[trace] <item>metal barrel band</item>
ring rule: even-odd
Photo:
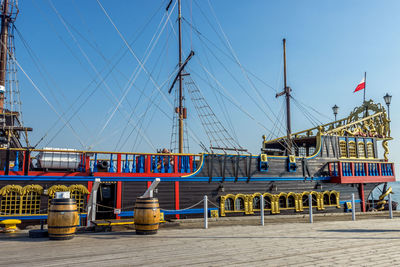
[[[77,208],[76,210],[49,210],[49,212],[78,212]]]
[[[54,202],[56,203],[51,203],[51,205],[58,205],[56,206],[61,205],[71,205],[72,203],[72,205],[76,203],[77,202]]]
[[[160,203],[157,201],[137,201],[134,203],[139,204],[149,204]]]
[[[156,210],[161,208],[158,207],[135,207],[135,209],[146,210]]]
[[[159,225],[159,223],[146,224],[136,223],[135,224],[135,225],[146,226],[155,225]]]
[[[61,234],[53,233],[49,233],[49,235],[54,236],[71,236],[76,234],[74,233],[69,233]]]
[[[62,229],[68,228],[72,228],[80,226],[78,225],[73,225],[69,226],[48,226],[48,229],[59,229],[64,228]]]

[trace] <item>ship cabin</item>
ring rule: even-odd
[[[389,152],[388,141],[392,140],[390,133],[390,121],[387,116],[384,108],[379,104],[375,104],[370,100],[360,107],[354,109],[348,117],[310,129],[292,134],[289,142],[287,137],[283,137],[272,140],[267,140],[264,138],[261,151],[269,157],[282,156],[288,157],[288,151],[291,151],[291,156],[298,159],[304,159],[321,162],[322,161],[326,162],[326,168],[325,173],[332,177],[331,181],[339,183],[382,182],[395,181],[394,170],[394,164],[388,161],[388,156]],[[381,145],[384,151],[378,150]]]

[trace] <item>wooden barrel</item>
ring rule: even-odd
[[[159,203],[157,198],[140,198],[139,196],[136,200],[134,211],[134,219],[136,234],[146,235],[149,234],[156,234],[159,227],[160,217],[160,212]]]
[[[64,240],[71,239],[75,236],[76,228],[79,224],[79,219],[77,207],[75,199],[65,198],[58,198],[56,199],[52,199],[48,215],[48,235],[51,240]]]

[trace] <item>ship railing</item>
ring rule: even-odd
[[[99,153],[95,153],[90,158],[87,164],[93,173],[99,172],[120,173],[158,173],[162,174],[175,173],[191,173],[195,171],[200,160],[201,155],[193,154],[181,154],[159,153],[150,154],[136,153],[105,153],[101,152]]]
[[[18,172],[22,171],[26,176],[31,169],[40,168],[39,159],[39,154],[44,152],[54,156],[53,160],[57,160],[62,161],[62,155],[68,155],[67,159],[73,157],[77,161],[74,168],[68,167],[71,164],[61,164],[58,162],[48,169],[55,170],[64,170],[88,173],[104,172],[109,173],[157,173],[161,174],[186,173],[191,173],[195,171],[200,163],[202,155],[198,154],[168,153],[145,153],[123,152],[88,151],[53,149],[40,149],[0,148],[0,150],[4,150],[6,154],[4,165],[4,171],[7,176],[11,172]]]
[[[337,161],[328,163],[328,168],[329,176],[334,177],[364,177],[368,176],[381,177],[394,177],[394,162],[381,162],[347,161]]]

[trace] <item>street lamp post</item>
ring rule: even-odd
[[[335,104],[332,108],[334,116],[335,116],[335,122],[337,120],[337,116],[339,107]]]
[[[388,118],[390,121],[390,113],[389,108],[391,101],[392,96],[387,93],[385,93],[387,94],[383,97],[388,109]]]

